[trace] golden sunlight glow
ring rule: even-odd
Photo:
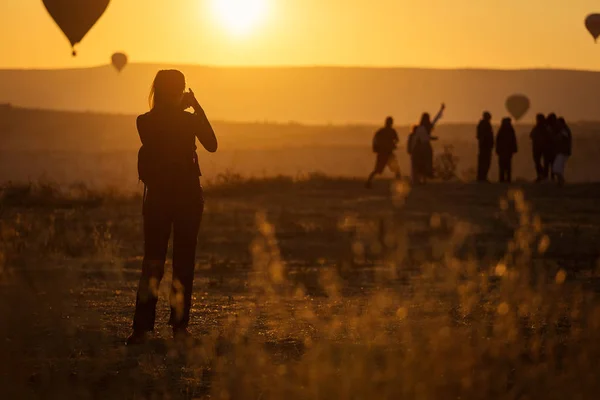
[[[215,17],[226,30],[231,33],[237,35],[245,35],[250,33],[252,29],[256,27],[259,23],[263,21],[267,13],[267,4],[266,0],[212,0],[212,7]]]

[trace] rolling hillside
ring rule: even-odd
[[[532,120],[534,112],[554,110],[571,120],[595,120],[599,118],[600,104],[600,72],[544,70],[501,71],[497,70],[453,70],[314,67],[282,68],[235,68],[131,64],[120,75],[110,66],[85,69],[59,70],[0,70],[0,103],[11,103],[18,106],[50,109],[131,114],[142,112],[147,108],[147,96],[152,79],[158,68],[180,68],[187,75],[189,83],[212,118],[231,121],[267,121],[327,124],[366,123],[379,124],[387,114],[395,116],[398,122],[405,124],[416,122],[422,111],[434,112],[442,100],[448,104],[446,122],[472,122],[477,120],[483,109],[491,110],[498,118],[504,113],[504,99],[515,91],[526,94],[531,98],[532,108],[525,119]]]

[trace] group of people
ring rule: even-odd
[[[533,150],[533,158],[537,176],[536,183],[549,179],[561,185],[565,183],[564,172],[566,163],[571,154],[572,140],[571,130],[564,119],[551,112],[547,117],[542,114],[537,115],[536,124],[530,134]],[[486,111],[477,127],[478,154],[477,181],[487,183],[494,149],[498,158],[499,182],[512,182],[512,160],[518,149],[516,133],[510,117],[503,118],[496,135],[492,126],[492,114]],[[419,124],[414,126],[408,138],[407,149],[411,159],[411,177],[413,184],[420,184],[433,177],[433,150],[430,142],[437,140],[432,134],[436,124],[441,119],[446,106],[442,104],[440,110],[432,121],[428,113],[424,113]],[[375,176],[382,173],[387,166],[399,180],[401,176],[398,162],[394,153],[400,139],[393,126],[393,117],[388,117],[383,128],[377,131],[373,139],[373,150],[377,155],[375,167],[367,179],[366,185],[369,189]]]
[[[431,142],[439,139],[432,135],[436,124],[442,117],[445,109],[445,104],[442,104],[440,109],[432,121],[430,113],[423,113],[419,124],[413,127],[408,138],[407,150],[411,158],[411,175],[413,183],[423,183],[429,178],[433,178],[433,150]],[[392,117],[387,117],[384,127],[377,131],[373,139],[372,148],[377,155],[375,168],[369,176],[365,185],[368,189],[372,186],[372,181],[376,175],[381,174],[387,166],[395,175],[398,180],[401,175],[398,162],[394,152],[397,147],[399,140],[398,134],[393,127],[394,122]]]
[[[559,185],[563,185],[565,181],[564,174],[566,163],[571,154],[572,140],[571,131],[564,118],[558,118],[554,112],[546,116],[540,113],[536,117],[536,124],[530,134],[533,152],[533,159],[536,171],[536,182],[541,182],[550,178],[553,181],[557,181]],[[517,151],[517,141],[514,129],[510,118],[504,118],[494,141],[494,134],[491,122],[492,115],[488,112],[484,112],[483,117],[477,128],[477,138],[479,146],[477,181],[486,182],[491,162],[492,153],[495,148],[499,164],[499,182],[510,182],[512,177],[512,157]]]
[[[536,116],[536,124],[531,132],[530,137],[532,141],[533,157],[537,175],[537,183],[549,178],[553,181],[557,180],[560,185],[565,184],[564,172],[568,158],[571,156],[572,146],[572,134],[568,125],[563,117],[558,118],[554,112],[545,117],[542,113]]]
[[[501,125],[497,133],[496,138],[494,138],[494,131],[491,123],[492,115],[488,112],[484,112],[483,117],[477,126],[478,154],[477,180],[480,182],[488,182],[488,175],[491,164],[493,150],[495,149],[498,157],[499,177],[499,182],[511,182],[512,178],[512,160],[513,156],[518,150],[516,135],[511,119],[507,117],[502,119]]]

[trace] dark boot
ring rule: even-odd
[[[140,345],[146,343],[148,339],[149,333],[145,331],[135,331],[135,329],[131,335],[130,335],[126,341],[126,345],[129,346],[133,346]]]

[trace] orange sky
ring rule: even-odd
[[[600,4],[592,0],[279,0],[267,0],[267,11],[262,21],[246,35],[233,35],[215,16],[210,3],[217,0],[112,0],[105,14],[78,47],[79,56],[73,60],[68,42],[48,15],[41,0],[1,0],[0,8],[0,68],[62,68],[106,64],[114,51],[125,51],[133,62],[185,63],[219,65],[319,65],[457,67],[512,68],[537,67],[570,68],[600,70],[600,44],[596,46],[584,27],[583,20],[588,13],[600,11]]]

